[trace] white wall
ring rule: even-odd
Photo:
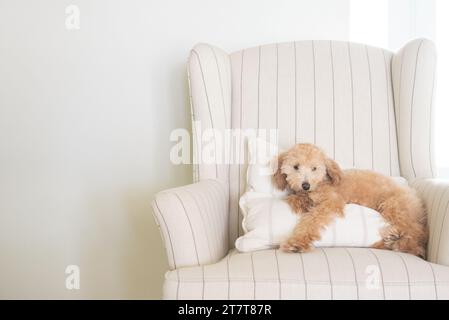
[[[169,132],[176,127],[189,127],[189,119],[185,62],[190,48],[197,42],[210,42],[230,51],[263,43],[305,39],[348,39],[349,0],[218,1],[202,0],[168,0],[164,1],[132,0],[123,1],[101,0],[0,0],[0,298],[160,298],[163,274],[168,265],[159,233],[153,221],[150,204],[154,193],[167,187],[182,185],[191,181],[191,168],[187,166],[174,167],[169,161]],[[65,269],[70,263],[81,267],[81,290],[65,290]],[[70,4],[78,5],[81,13],[80,30],[67,31],[65,27],[65,7]]]

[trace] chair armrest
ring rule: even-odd
[[[449,180],[433,179],[417,179],[410,184],[416,189],[421,198],[424,202],[427,212],[428,219],[429,235],[427,258],[430,262],[449,266],[449,219],[448,215],[449,205]]]
[[[170,269],[182,267],[208,264],[217,262],[226,255],[229,249],[228,242],[229,211],[228,206],[228,190],[223,182],[216,180],[204,180],[197,183],[166,190],[158,193],[152,203],[154,215],[161,232],[166,248]]]

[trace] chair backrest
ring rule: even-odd
[[[220,151],[242,161],[237,164],[222,163],[221,159],[212,164],[195,164],[195,180],[217,178],[229,183],[230,237],[231,244],[242,233],[238,202],[240,195],[246,190],[246,143],[241,143],[241,148],[231,148],[225,143],[218,142],[227,129],[277,130],[277,141],[281,149],[289,147],[296,143],[307,142],[317,144],[344,168],[356,168],[371,169],[390,176],[404,175],[407,179],[433,175],[433,162],[429,154],[431,134],[431,113],[434,65],[434,48],[429,40],[416,40],[406,45],[398,54],[383,49],[355,43],[335,41],[304,41],[265,45],[239,51],[229,55],[215,47],[203,44],[198,45],[193,49],[189,63],[189,74],[193,120],[197,121],[194,125],[194,158],[197,163],[202,153],[200,132],[206,128],[217,129],[210,137]]]

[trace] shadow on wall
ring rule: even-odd
[[[83,298],[90,299],[159,299],[162,293],[163,273],[168,267],[159,231],[154,221],[150,205],[151,193],[143,188],[110,194],[101,194],[91,198],[88,215],[84,224],[85,229],[81,231],[81,249],[80,258],[81,280],[81,294]]]
[[[159,229],[155,222],[150,204],[151,197],[148,192],[140,191],[136,190],[135,192],[130,192],[126,194],[123,200],[128,212],[129,242],[130,247],[122,261],[121,270],[126,277],[126,297],[143,298],[151,298],[156,299],[161,297],[162,293],[163,276],[168,267],[166,254],[163,245]],[[161,250],[154,250],[156,245]]]

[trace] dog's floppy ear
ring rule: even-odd
[[[276,170],[272,178],[273,182],[273,183],[277,188],[281,190],[286,190],[287,186],[286,174],[282,173],[281,170],[282,164],[285,158],[286,154],[286,152],[279,154],[275,160],[275,167],[274,169]]]
[[[333,159],[327,158],[325,162],[327,174],[332,184],[339,184],[341,180],[342,176],[342,171],[339,166]]]

